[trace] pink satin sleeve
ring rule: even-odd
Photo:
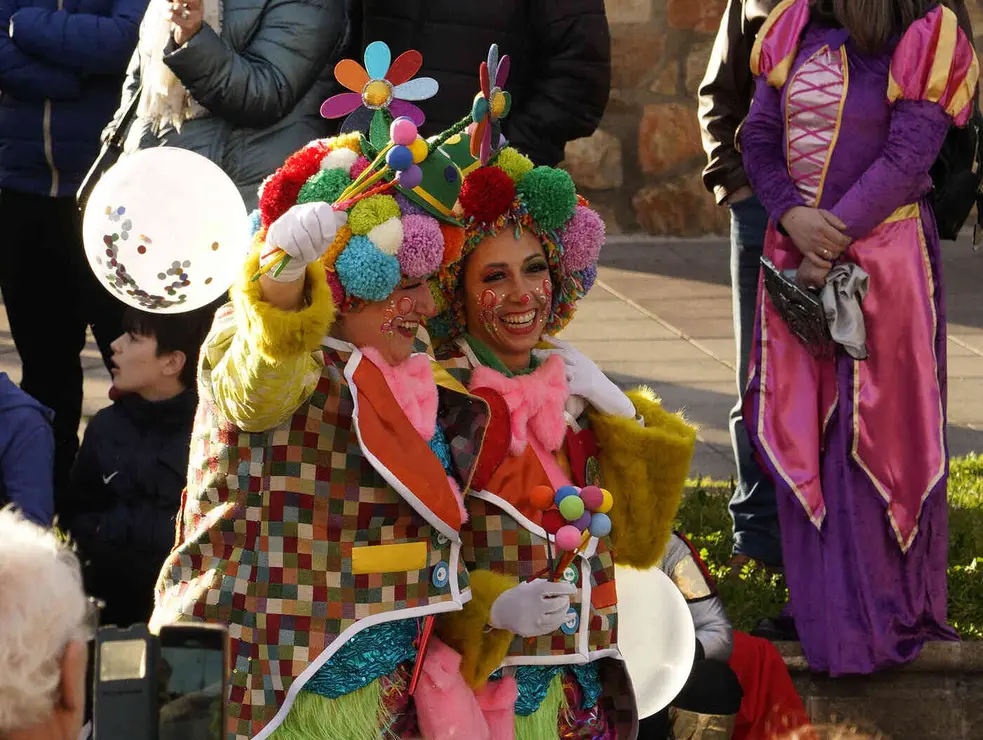
[[[809,0],[785,0],[776,6],[760,29],[752,50],[750,63],[753,74],[766,77],[772,86],[780,87],[784,84],[798,49],[800,37],[810,18]]]
[[[888,97],[891,102],[901,99],[930,101],[941,105],[957,125],[964,126],[970,116],[979,75],[978,59],[971,42],[958,26],[956,17],[949,9],[938,6],[907,29],[892,57]]]

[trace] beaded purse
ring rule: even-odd
[[[773,262],[766,257],[761,257],[765,289],[774,307],[790,330],[814,356],[825,357],[833,354],[834,347],[818,291],[803,289],[788,276],[777,268]]]

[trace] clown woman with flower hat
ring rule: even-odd
[[[462,558],[470,569],[495,571],[525,581],[553,573],[576,588],[566,623],[557,631],[531,640],[515,637],[501,666],[489,666],[465,634],[455,634],[451,623],[438,625],[438,635],[462,653],[464,675],[478,692],[506,680],[517,684],[516,735],[521,738],[634,737],[635,709],[616,637],[618,595],[615,586],[614,562],[645,570],[656,565],[668,540],[694,448],[696,431],[680,417],[665,411],[650,390],[641,388],[623,394],[589,359],[555,336],[572,320],[577,304],[596,281],[598,254],[604,240],[604,222],[577,193],[567,172],[534,164],[499,138],[498,119],[509,106],[496,104],[508,59],[497,60],[494,50],[481,70],[482,93],[475,100],[472,127],[442,144],[465,175],[455,213],[466,226],[462,255],[440,269],[441,313],[426,324],[440,364],[466,389],[488,401],[493,416],[485,439],[503,437],[508,452],[488,477],[472,481],[465,498],[469,518],[462,526]],[[579,486],[586,504],[588,488],[605,487],[606,517],[591,517],[579,501],[563,502]],[[553,563],[557,547],[569,552],[558,567]],[[541,497],[555,490],[558,510]]]
[[[227,731],[229,740],[440,736],[444,726],[465,730],[469,738],[500,737],[514,725],[515,685],[505,681],[476,692],[462,679],[460,653],[433,633],[453,635],[483,664],[498,666],[515,635],[533,638],[556,631],[565,618],[575,587],[541,578],[524,583],[486,570],[469,573],[461,553],[460,529],[467,516],[460,491],[483,488],[501,447],[484,445],[490,414],[488,404],[442,374],[437,385],[429,356],[412,352],[417,329],[437,312],[429,279],[460,257],[465,233],[452,211],[463,179],[457,164],[435,143],[419,139],[414,122],[377,106],[367,130],[313,142],[293,155],[262,185],[255,248],[203,348],[199,374],[200,403],[192,440],[187,494],[178,517],[178,543],[161,572],[153,625],[184,620],[218,622],[229,626],[232,660]],[[405,75],[414,60],[393,63]]]

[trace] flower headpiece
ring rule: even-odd
[[[464,181],[459,198],[458,211],[465,226],[465,239],[460,259],[444,263],[440,278],[441,314],[428,323],[430,336],[437,343],[447,342],[464,332],[466,323],[463,305],[463,268],[465,259],[483,239],[497,234],[506,228],[513,228],[518,236],[524,228],[537,236],[544,247],[553,284],[552,305],[545,329],[548,334],[557,334],[572,318],[578,301],[592,288],[597,276],[597,259],[605,238],[605,226],[601,218],[576,191],[572,180],[565,170],[545,166],[535,167],[529,159],[513,148],[507,147],[500,151],[491,164],[477,168],[459,161],[463,169],[471,169]],[[447,142],[459,158],[464,148],[463,143],[451,140]]]
[[[320,110],[322,116],[329,119],[347,116],[341,127],[342,132],[365,131],[371,126],[385,130],[395,118],[406,117],[421,127],[426,119],[421,109],[407,101],[422,101],[433,97],[438,91],[438,82],[430,77],[412,78],[422,67],[423,57],[417,50],[408,50],[392,61],[390,48],[384,42],[374,41],[367,46],[363,55],[364,66],[352,59],[344,59],[338,62],[334,70],[335,80],[352,92],[336,94],[324,102]]]
[[[500,148],[503,143],[500,120],[508,115],[511,107],[511,95],[502,89],[508,77],[511,62],[507,54],[499,58],[498,44],[492,44],[489,50],[487,61],[481,63],[479,71],[480,91],[475,97],[472,108],[472,118],[474,125],[470,141],[470,154],[479,160],[482,165],[487,164],[492,153]]]

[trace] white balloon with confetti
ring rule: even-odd
[[[217,300],[236,280],[250,248],[250,225],[245,205],[233,181],[213,161],[191,151],[170,147],[155,147],[125,157],[107,170],[91,193],[83,218],[83,238],[87,261],[102,285],[120,300],[141,310],[163,313],[189,312]]]

